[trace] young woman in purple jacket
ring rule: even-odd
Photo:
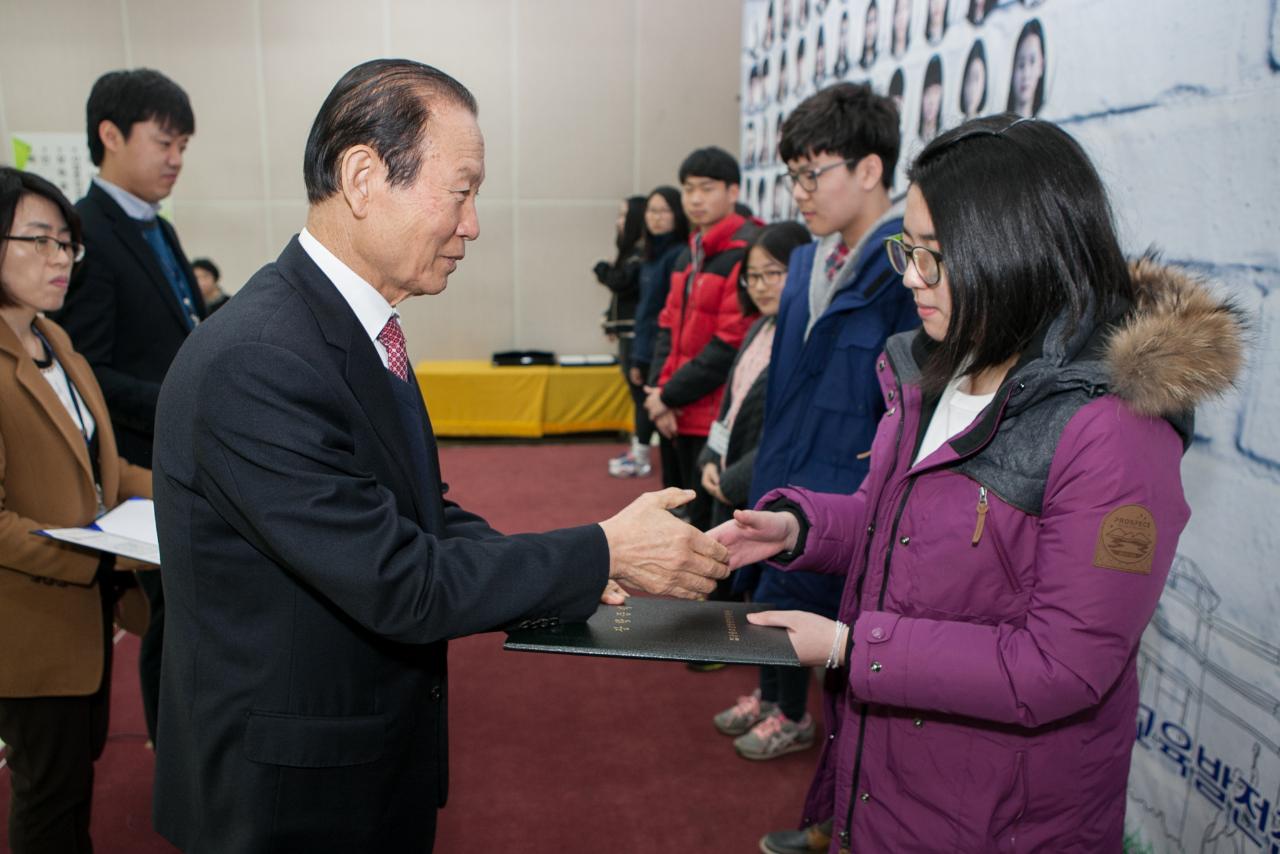
[[[891,338],[876,367],[887,410],[870,449],[870,473],[853,496],[778,489],[712,532],[731,548],[733,566],[771,558],[779,566],[847,576],[837,621],[806,612],[766,612],[752,621],[786,628],[803,664],[831,667],[827,699],[828,740],[804,810],[806,826],[833,819],[832,851],[1120,852],[1138,690],[1135,657],[1189,516],[1180,479],[1180,458],[1191,440],[1195,405],[1229,388],[1242,363],[1243,320],[1239,311],[1189,276],[1146,257],[1130,266],[1121,253],[1105,189],[1084,151],[1054,124],[1005,115],[971,121],[934,139],[911,167],[903,234],[885,244],[917,304],[923,328]]]

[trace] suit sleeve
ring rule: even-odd
[[[1189,516],[1180,485],[1181,442],[1167,423],[1136,417],[1111,397],[1079,411],[1068,425],[1051,466],[1035,553],[1036,579],[1024,625],[986,625],[955,620],[911,618],[885,612],[865,611],[855,623],[849,687],[863,701],[931,710],[1035,728],[1097,705],[1121,676],[1153,614],[1174,556],[1178,537]],[[1126,572],[1095,566],[1095,549],[1103,519],[1117,507],[1140,504],[1152,513],[1158,533],[1150,573]]]
[[[192,442],[199,485],[204,496],[235,531],[285,572],[312,588],[372,633],[402,642],[427,643],[508,625],[525,616],[583,619],[593,613],[608,577],[608,545],[599,525],[502,537],[456,506],[448,512],[447,529],[480,536],[435,536],[401,514],[394,494],[358,462],[356,442],[379,441],[348,399],[340,400],[333,379],[289,350],[257,343],[238,345],[220,354],[210,366],[198,394]]]
[[[113,355],[116,351],[118,274],[107,264],[93,261],[93,255],[100,248],[89,243],[86,253],[86,260],[76,274],[63,308],[55,319],[69,335],[76,349],[90,364],[108,405],[114,423],[149,435],[153,433],[160,384],[125,373],[113,365]]]

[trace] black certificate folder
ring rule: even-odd
[[[602,605],[587,622],[517,630],[509,633],[504,648],[509,650],[629,658],[767,665],[799,665],[785,629],[751,625],[746,619],[747,613],[771,609],[768,605],[725,602],[660,599],[633,597],[623,606]]]

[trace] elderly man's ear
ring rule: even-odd
[[[384,166],[371,147],[364,145],[355,145],[345,151],[342,156],[340,167],[341,191],[345,200],[353,215],[358,219],[364,219],[368,214],[371,195],[377,172]]]

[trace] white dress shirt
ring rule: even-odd
[[[384,366],[388,367],[388,357],[385,347],[377,338],[391,316],[398,317],[398,313],[380,293],[336,256],[304,228],[299,235],[299,242],[302,248],[333,284],[352,310],[360,324],[371,340]]]
[[[147,222],[154,220],[157,216],[161,205],[147,202],[126,190],[96,175],[92,181],[107,193],[124,211],[131,219]]]

